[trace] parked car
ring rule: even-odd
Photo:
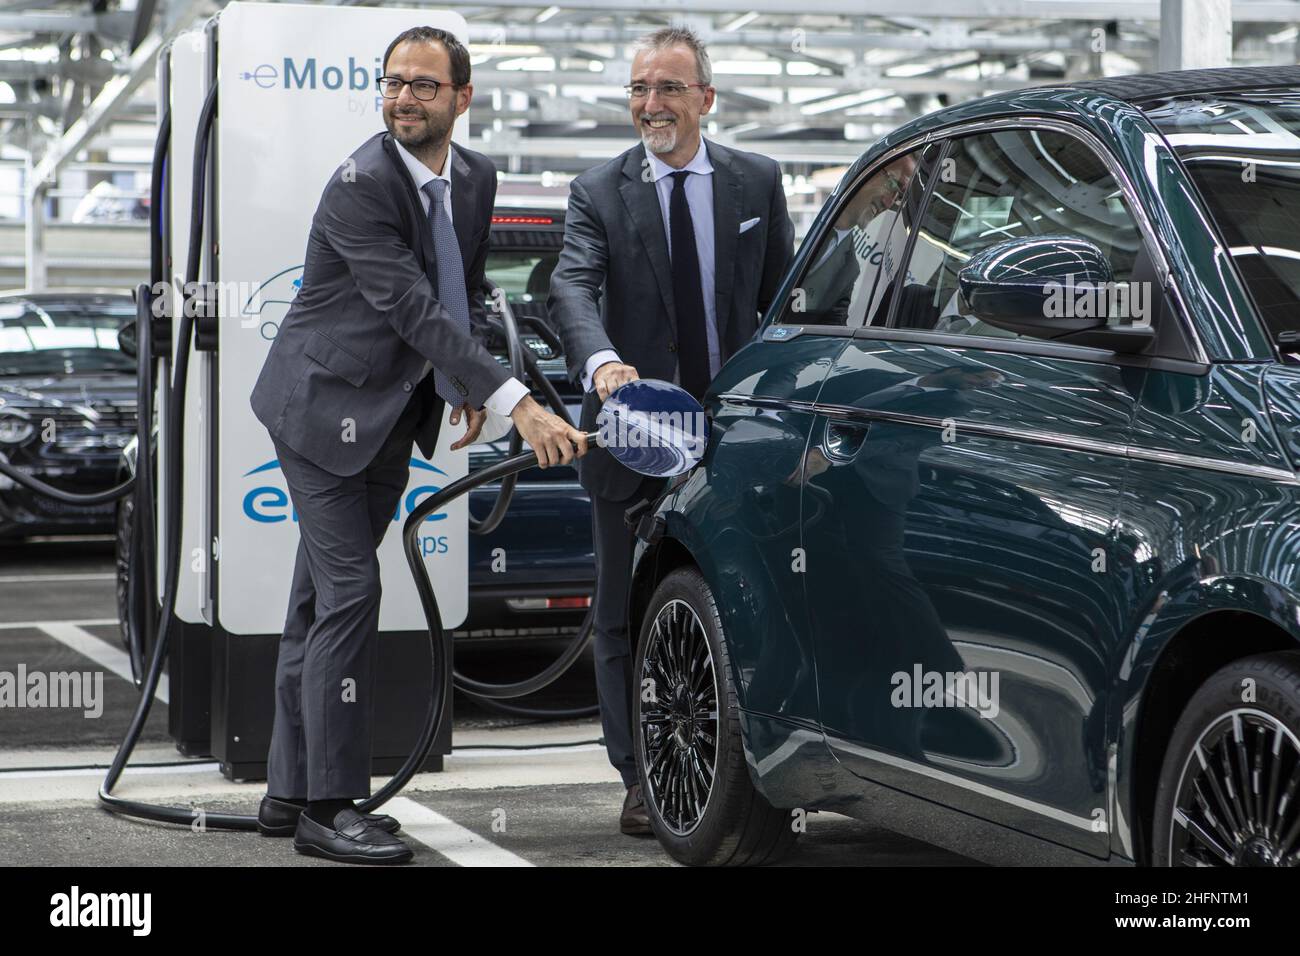
[[[572,465],[528,470],[520,475],[508,513],[494,532],[469,537],[469,607],[466,621],[452,633],[458,638],[524,640],[575,634],[591,604],[595,571],[589,498],[578,482],[576,469]],[[546,306],[550,277],[563,244],[564,208],[500,206],[494,210],[485,273],[502,290],[520,326],[522,345],[531,350],[576,424],[581,414],[581,392],[568,378],[564,358],[539,335],[533,322],[548,323]],[[471,446],[469,468],[474,472],[508,456],[508,439]],[[500,483],[491,483],[469,493],[469,511],[475,520],[486,518],[496,499]],[[503,364],[507,362],[505,339],[491,335],[490,348]],[[498,548],[507,556],[504,570],[492,568]],[[532,397],[545,404],[541,391],[534,387]]]
[[[1300,864],[1300,234],[1300,68],[1210,70],[1118,78],[1002,94],[919,118],[879,141],[850,168],[819,214],[755,340],[728,361],[705,398],[713,429],[702,465],[672,486],[641,525],[629,615],[635,631],[639,770],[655,834],[674,858],[691,863],[760,863],[781,857],[816,810],[838,810],[988,861],[1285,866]]]
[[[469,535],[469,605],[466,620],[452,632],[457,640],[525,642],[541,639],[566,638],[576,633],[590,605],[595,576],[589,501],[572,465],[525,471],[517,481],[509,511],[494,531]],[[582,399],[576,386],[568,381],[564,357],[554,352],[533,322],[546,322],[546,301],[550,276],[563,243],[563,209],[501,207],[494,211],[486,275],[502,289],[521,327],[520,343],[531,351],[576,423]],[[126,498],[118,504],[117,563],[119,620],[126,622],[132,502]],[[474,472],[508,456],[509,438],[471,445],[469,468]],[[492,482],[469,493],[469,510],[474,520],[485,520],[495,504],[501,484]],[[504,365],[508,363],[505,337],[498,332],[483,330],[492,351]],[[134,442],[121,459],[121,477],[135,473]],[[503,567],[493,559],[499,552],[507,556]],[[532,393],[540,403],[546,400],[536,387]]]
[[[9,463],[50,484],[79,494],[99,491],[115,483],[119,459],[136,426],[135,362],[118,349],[117,332],[136,316],[130,294],[110,291],[33,292],[0,293],[0,453]],[[16,539],[34,535],[111,533],[114,526],[114,505],[78,506],[57,502],[18,486],[10,479],[0,475],[0,538]]]

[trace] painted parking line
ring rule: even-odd
[[[32,621],[0,622],[0,630],[11,629],[38,629],[48,624],[69,624],[82,627],[116,625],[120,622],[117,618],[100,618],[96,619],[87,619],[60,621],[56,622],[48,621]]]
[[[109,768],[109,765],[95,767],[18,769],[12,770],[0,769],[0,780],[39,779],[62,777],[90,777],[103,778]],[[201,761],[191,764],[178,764],[172,763],[154,766],[135,766],[127,765],[122,772],[122,777],[157,775],[201,773],[215,773],[220,771],[220,763],[212,761]]]
[[[103,581],[111,581],[116,579],[116,575],[112,573],[69,573],[65,574],[48,574],[0,576],[0,584],[52,582]]]
[[[124,651],[97,637],[75,622],[36,622],[34,626],[49,636],[90,659],[134,685],[129,656]],[[167,703],[169,699],[169,677],[164,673],[160,678],[155,696],[156,700]]]
[[[398,818],[402,823],[401,835],[410,837],[460,866],[473,867],[494,866],[529,867],[533,864],[456,823],[443,815],[407,797],[397,796],[387,802],[382,810]]]

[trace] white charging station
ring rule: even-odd
[[[185,424],[181,563],[176,610],[181,627],[170,659],[171,731],[183,753],[213,753],[228,776],[253,779],[263,775],[271,722],[275,648],[284,622],[298,537],[296,519],[269,435],[249,407],[249,394],[299,284],[310,223],[328,176],[364,141],[384,128],[376,81],[388,43],[406,28],[422,25],[440,27],[466,39],[465,19],[450,11],[247,3],[236,0],[199,30],[181,34],[159,58],[159,110],[170,109],[172,127],[163,224],[173,316],[182,309],[189,241],[195,135],[204,99],[214,84],[219,98],[209,149],[201,281],[216,290],[216,320],[190,357]],[[428,698],[428,640],[421,606],[401,545],[401,524],[422,499],[467,473],[468,452],[448,449],[463,430],[445,420],[432,462],[413,450],[411,477],[379,552],[383,588],[374,748],[376,773],[391,771],[409,753]],[[446,629],[462,624],[467,610],[468,505],[464,497],[426,521],[421,547]],[[436,740],[426,769],[436,769],[451,745]],[[160,407],[159,461],[165,456],[166,407]],[[460,117],[452,138],[463,142],[469,118]]]

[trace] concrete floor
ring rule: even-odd
[[[90,538],[0,545],[0,671],[103,671],[104,713],[95,720],[67,710],[0,709],[0,865],[340,866],[297,854],[288,840],[212,830],[202,831],[120,817],[99,808],[96,792],[137,701],[116,630],[111,541]],[[654,840],[620,835],[616,823],[624,792],[600,745],[598,720],[530,724],[487,714],[457,698],[453,750],[442,773],[420,775],[384,809],[403,822],[403,836],[416,852],[416,866],[479,865],[672,865]],[[265,785],[227,781],[210,760],[183,761],[166,733],[166,704],[156,704],[131,765],[114,793],[129,798],[245,813],[254,813]],[[786,862],[791,865],[962,865],[971,862],[941,849],[834,814],[809,816],[808,831]],[[569,706],[594,698],[590,666],[577,668],[536,703]],[[492,658],[479,651],[473,673],[489,676]]]

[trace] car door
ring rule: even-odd
[[[1125,449],[1144,371],[1142,359],[1120,360],[1111,352],[1018,336],[959,310],[956,273],[973,254],[999,240],[1046,235],[1088,237],[1109,257],[1117,281],[1144,282],[1151,265],[1128,200],[1094,140],[1058,121],[1017,120],[958,131],[945,147],[899,277],[889,292],[889,323],[866,324],[840,354],[821,391],[805,466],[804,539],[822,721],[830,746],[848,767],[862,776],[1098,856],[1108,853],[1107,663],[1119,639],[1121,590],[1107,572],[1126,464]]]
[[[728,631],[731,662],[746,711],[805,723],[820,747],[815,662],[803,583],[801,541],[802,466],[816,415],[812,409],[825,378],[857,329],[885,305],[884,294],[906,247],[906,231],[900,213],[910,195],[913,208],[919,207],[921,180],[914,175],[923,153],[908,149],[870,176],[851,176],[832,197],[805,239],[778,293],[760,336],[726,362],[710,388],[719,398],[711,426],[708,480],[698,491],[692,510],[701,515],[699,558],[721,596],[719,610]],[[779,747],[771,760],[783,759]],[[751,736],[750,747],[763,747]]]

